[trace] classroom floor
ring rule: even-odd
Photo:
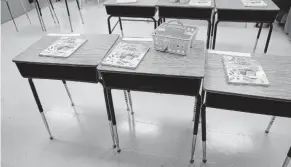
[[[132,92],[134,112],[134,118],[130,117],[127,111],[122,91],[114,90],[113,94],[119,134],[120,144],[122,151],[119,155],[113,148],[106,114],[102,88],[100,84],[95,84],[67,82],[76,105],[75,110],[70,106],[70,102],[65,89],[60,81],[46,80],[34,80],[55,140],[50,140],[39,113],[27,80],[21,77],[12,59],[42,37],[46,33],[41,31],[35,9],[28,13],[32,21],[31,26],[25,15],[15,19],[20,32],[16,32],[12,21],[2,24],[1,68],[2,72],[2,118],[1,122],[2,138],[2,159],[1,163],[2,167],[119,167],[208,167],[277,167],[281,166],[291,144],[291,120],[277,117],[269,135],[265,134],[264,131],[271,117],[262,115],[250,114],[207,108],[207,153],[208,161],[205,165],[201,164],[202,157],[201,136],[200,129],[195,158],[195,164],[189,164],[192,136],[192,117],[194,102],[194,97],[138,92]],[[256,38],[257,29],[249,22],[245,28],[246,23],[222,23],[219,28],[217,42],[217,49],[234,51],[251,52]],[[107,26],[107,16],[103,4],[98,4],[93,0],[89,0],[88,4],[83,4],[82,12],[86,23],[82,26],[74,0],[69,3],[71,12],[74,31],[84,33],[108,33]],[[61,26],[54,24],[47,7],[43,9],[45,23],[49,32],[70,32],[69,24],[64,2],[58,2],[55,6]],[[269,49],[269,54],[291,56],[291,43],[280,27],[275,25]],[[152,23],[136,22],[124,22],[124,35],[129,36],[150,37],[153,29]],[[199,27],[197,39],[206,40],[206,23],[202,21],[190,21],[186,21]],[[268,30],[263,29],[256,53],[263,53],[264,46]],[[115,33],[120,34],[119,28],[117,26]]]

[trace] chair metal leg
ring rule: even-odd
[[[211,25],[211,21],[210,20],[206,21],[208,22],[207,35],[207,39],[206,48],[209,49],[210,45],[209,47],[210,43],[210,37]]]
[[[32,91],[33,95],[38,107],[40,113],[43,120],[45,126],[47,130],[51,140],[53,139],[53,137],[51,133],[50,129],[45,116],[43,112],[43,109],[39,98],[34,84],[32,80],[33,79],[28,79],[30,87]]]
[[[122,26],[122,22],[120,17],[118,17],[119,21],[120,28],[122,37],[124,37],[123,27]]]
[[[109,124],[111,135],[113,144],[113,148],[116,148],[116,144],[114,134],[113,126],[110,112],[109,102],[107,96],[107,89],[105,88],[103,88],[104,93],[104,97],[106,106],[107,113]]]
[[[59,21],[57,16],[52,2],[50,1],[52,0],[48,0],[50,4],[52,10],[54,14],[56,20],[59,25]]]
[[[70,14],[67,0],[65,0],[65,3],[66,7],[69,20],[71,31],[72,32],[73,32],[72,23],[71,22],[71,18]]]
[[[273,28],[273,23],[270,23],[270,27],[267,39],[264,51],[265,55],[267,52],[271,37]]]
[[[18,33],[18,29],[13,16],[9,5],[8,1],[6,0],[7,7],[10,14],[12,20],[14,24],[16,30]]]
[[[83,15],[82,17],[81,8],[78,0],[76,0],[77,5],[79,12],[82,23],[83,24],[84,24]]]
[[[274,116],[273,116],[270,121],[265,131],[265,133],[269,133],[269,132],[276,117]]]
[[[132,104],[132,100],[130,90],[127,90],[129,102],[131,112],[132,116],[134,113]]]
[[[50,13],[53,19],[54,23],[56,23],[52,10],[50,4],[48,0],[46,0],[48,6],[50,11]]]
[[[258,41],[260,36],[263,24],[264,23],[261,23],[259,29],[256,40],[253,51],[253,53],[255,53],[257,46]]]
[[[24,10],[27,17],[31,25],[31,21],[27,13],[26,7],[25,9],[23,2],[21,1],[23,0],[19,0],[22,6],[23,10]]]
[[[71,105],[74,106],[75,106],[73,101],[72,98],[71,94],[65,80],[62,80],[62,81],[64,85],[68,95],[71,102]]]
[[[116,146],[117,147],[117,151],[119,154],[121,150],[119,144],[119,140],[118,133],[117,129],[116,120],[114,109],[113,101],[112,98],[111,89],[109,89],[105,88],[107,92],[107,96],[109,104],[110,113],[112,121],[114,134]]]
[[[153,20],[154,24],[154,29],[158,28],[157,27],[157,20],[156,22],[155,18],[152,17],[151,19]]]
[[[128,99],[127,92],[128,91],[124,90],[124,95],[127,108],[127,111],[130,111]]]
[[[196,111],[196,106],[194,106],[193,116],[192,120],[194,123],[195,119]],[[195,99],[194,105],[198,104],[197,103],[197,96]]]

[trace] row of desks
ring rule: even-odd
[[[261,25],[257,37],[259,39],[262,27],[262,23],[270,23],[270,28],[264,51],[266,53],[268,49],[269,44],[273,27],[272,24],[274,22],[279,9],[273,2],[272,0],[263,0],[269,5],[266,7],[245,7],[241,1],[242,0],[211,0],[211,5],[207,7],[190,6],[189,2],[184,4],[182,3],[172,3],[167,0],[139,0],[135,3],[122,4],[116,3],[116,0],[109,0],[103,4],[105,4],[106,11],[109,16],[108,19],[108,27],[110,35],[118,23],[115,24],[114,28],[111,28],[110,19],[113,17],[119,17],[120,28],[122,29],[121,21],[120,17],[141,18],[149,18],[153,20],[155,29],[157,25],[155,17],[157,10],[159,17],[158,24],[162,22],[166,18],[185,19],[189,19],[204,20],[208,22],[207,35],[207,40],[206,47],[209,48],[215,49],[216,40],[218,23],[223,21],[236,22],[252,22],[261,23]],[[210,47],[211,42],[213,36],[213,43]]]
[[[25,51],[13,59],[23,77],[28,78],[31,89],[51,139],[53,139],[43,111],[42,106],[32,79],[49,79],[62,80],[66,87],[66,81],[73,81],[95,83],[101,83],[104,88],[104,95],[108,118],[114,147],[120,152],[118,133],[113,101],[111,91],[113,89],[118,89],[171,94],[191,96],[196,97],[195,104],[196,109],[194,124],[191,158],[192,163],[196,144],[200,114],[201,116],[203,151],[203,161],[206,162],[206,107],[212,107],[235,111],[286,117],[291,118],[291,79],[290,75],[291,71],[291,57],[264,55],[253,55],[253,58],[259,61],[262,65],[270,83],[270,86],[266,87],[243,85],[235,85],[227,84],[224,72],[220,54],[212,53],[207,52],[203,41],[197,41],[187,56],[183,56],[155,51],[152,42],[146,42],[151,48],[136,70],[132,70],[100,65],[101,60],[117,43],[120,39],[118,35],[85,35],[87,42],[69,58],[63,59],[48,57],[40,57],[39,53],[50,45],[59,37],[46,36],[31,46]]]

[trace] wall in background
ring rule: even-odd
[[[8,0],[9,5],[13,16],[15,18],[24,14],[24,11],[21,4],[20,0]],[[1,0],[1,24],[10,20],[11,20],[11,16],[10,16],[8,8],[5,0]],[[27,11],[29,11],[34,8],[34,4],[29,4],[28,0],[22,0],[23,4]],[[46,0],[39,0],[40,5],[43,7],[45,4],[46,6]],[[54,2],[54,0],[51,1]]]

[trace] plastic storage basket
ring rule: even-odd
[[[152,35],[153,36],[154,46],[156,50],[161,51],[178,54],[181,55],[186,55],[188,50],[192,47],[193,44],[196,39],[196,36],[198,29],[197,27],[187,25],[183,25],[180,21],[176,20],[172,20],[170,21],[161,25],[156,29],[155,30]],[[173,24],[171,23],[175,22],[178,24]]]

